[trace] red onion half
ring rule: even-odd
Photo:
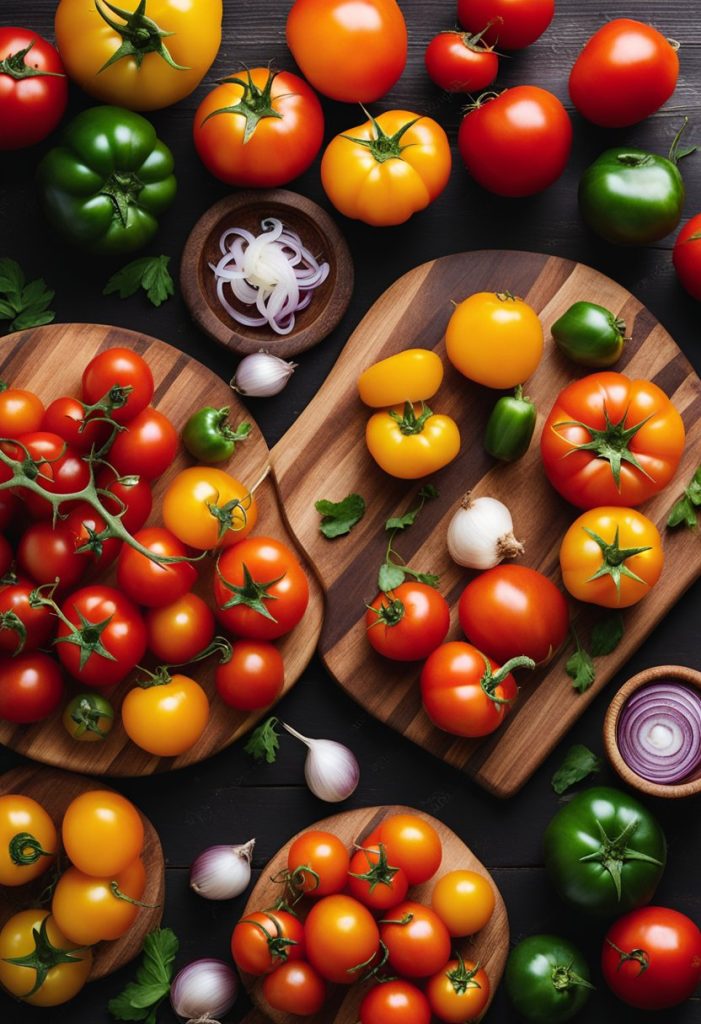
[[[701,692],[683,684],[662,682],[642,687],[627,700],[620,714],[617,729],[617,742],[620,753],[630,768],[642,778],[655,783],[668,784],[683,782],[701,768]]]

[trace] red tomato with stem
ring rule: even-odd
[[[400,868],[390,864],[383,844],[366,844],[353,855],[350,864],[348,882],[348,893],[373,911],[385,911],[405,899],[409,885],[406,873]]]
[[[250,913],[240,920],[234,928],[231,941],[231,950],[234,961],[241,971],[257,976],[268,974],[285,962],[301,960],[304,956],[305,940],[304,928],[300,920],[292,914],[282,910],[270,910]]]
[[[529,46],[543,34],[552,21],[555,10],[555,0],[458,0],[458,19],[461,25],[473,32],[479,32],[487,23],[492,22],[485,33],[486,40],[491,44],[506,50],[517,50]]]
[[[63,676],[59,666],[54,659],[39,650],[0,659],[0,718],[18,724],[27,724],[43,720],[51,715],[60,705],[63,694]]]
[[[421,884],[431,878],[437,871],[442,861],[442,845],[437,832],[430,823],[418,815],[402,813],[388,816],[364,841],[365,846],[381,842],[385,847],[390,864],[398,866],[404,871],[410,885]]]
[[[689,917],[673,909],[655,906],[645,906],[618,919],[608,930],[602,948],[602,971],[607,984],[619,999],[631,1006],[650,1011],[671,1008],[685,1001],[693,995],[701,981],[701,931]]]
[[[39,584],[51,584],[58,579],[58,590],[63,591],[73,586],[81,579],[89,565],[88,558],[84,555],[77,553],[75,535],[62,521],[55,527],[48,522],[38,522],[29,526],[21,537],[17,551],[17,558],[20,569]]]
[[[197,571],[194,565],[187,561],[159,564],[125,542],[120,552],[117,569],[117,581],[122,590],[136,603],[150,607],[160,607],[170,604],[191,590],[197,578]],[[149,527],[138,531],[134,537],[141,545],[159,556],[184,558],[188,555],[185,546],[169,531],[161,527]]]
[[[105,519],[86,501],[76,503],[62,524],[73,536],[76,551],[88,544],[89,549],[79,554],[83,561],[86,569],[91,568],[102,571],[108,568],[118,556],[122,543],[117,537],[101,537],[107,530]]]
[[[129,599],[112,587],[94,584],[76,591],[61,602],[60,611],[66,620],[59,623],[55,649],[59,659],[70,675],[89,687],[104,688],[120,682],[142,659],[146,649],[146,629],[138,610]]]
[[[288,868],[290,883],[294,890],[313,897],[322,897],[342,892],[346,884],[350,861],[346,847],[335,834],[316,829],[311,829],[304,832],[293,841],[288,852]]]
[[[405,582],[388,593],[379,593],[368,609],[365,619],[367,637],[372,647],[379,653],[394,660],[409,661],[424,659],[443,642],[450,626],[450,609],[446,599],[433,587],[413,580]]]
[[[501,664],[521,655],[531,658],[538,664],[546,663],[560,647],[566,638],[569,627],[569,614],[566,600],[563,594],[547,576],[529,567],[510,564],[503,564],[479,574],[466,586],[459,601],[458,610],[461,627],[472,644]]]
[[[360,1024],[431,1024],[431,1008],[423,992],[410,982],[400,979],[395,979],[374,986],[365,996],[360,1006],[359,1012]]]
[[[87,365],[82,376],[82,399],[88,405],[93,405],[101,401],[113,388],[128,389],[128,393],[119,396],[119,405],[111,410],[111,416],[116,422],[123,424],[132,420],[149,405],[154,391],[154,381],[150,368],[144,359],[133,350],[122,347],[114,347],[97,354]]]
[[[57,127],[65,112],[68,95],[68,81],[58,52],[48,41],[29,29],[5,26],[0,28],[0,119],[3,129],[0,139],[0,150],[15,150],[34,145],[44,139]]]
[[[60,436],[76,452],[83,454],[89,452],[91,448],[99,449],[109,436],[109,425],[96,419],[86,419],[84,407],[78,399],[68,396],[63,396],[56,399],[47,407],[42,420],[42,429]]]
[[[439,971],[450,958],[451,939],[446,927],[432,909],[414,901],[404,901],[388,910],[381,922],[381,939],[388,951],[388,961],[391,968],[403,977],[412,978],[428,977]]]
[[[215,683],[218,694],[225,704],[239,710],[249,711],[267,707],[274,703],[281,694],[284,687],[284,661],[279,651],[273,644],[262,641],[239,640],[234,643],[230,660],[217,666],[215,673]]]
[[[493,48],[484,42],[482,32],[472,34],[456,31],[444,31],[436,35],[429,44],[425,52],[425,64],[429,77],[439,88],[452,93],[468,93],[482,90],[494,81],[498,73],[498,57]]]
[[[652,26],[627,18],[619,18],[607,22],[588,40],[573,66],[569,81],[570,96],[576,108],[588,120],[602,127],[619,128],[633,125],[649,117],[667,101],[675,90],[679,73],[678,44],[666,38]]]
[[[148,648],[161,663],[168,664],[180,664],[187,663],[208,646],[215,634],[215,618],[209,606],[198,595],[191,593],[185,593],[171,603],[151,609],[147,612],[145,619],[148,638]]]
[[[695,299],[701,300],[701,214],[697,214],[688,221],[679,233],[675,242],[673,253],[673,263],[678,278],[685,290]]]
[[[0,438],[17,438],[25,434],[40,431],[44,414],[44,406],[40,398],[32,392],[22,389],[8,387],[5,383],[0,381]],[[0,37],[4,30],[0,27]],[[3,77],[0,73],[0,83]]]
[[[100,499],[106,510],[113,515],[120,515],[125,528],[133,535],[144,526],[150,515],[152,507],[152,493],[148,482],[144,479],[128,474],[125,479],[137,482],[123,482],[110,467],[106,466],[101,468],[97,474],[96,479]],[[109,491],[111,496],[102,491]]]
[[[56,631],[58,623],[51,610],[45,606],[33,607],[30,603],[29,599],[35,587],[33,582],[23,577],[18,577],[0,585],[0,652],[12,655],[20,651],[30,652],[47,645]]]
[[[288,961],[266,976],[262,985],[263,996],[272,1008],[285,1013],[300,1016],[310,1016],[319,1012],[325,1002],[327,991],[325,983],[314,969],[305,961]]]
[[[334,983],[350,985],[362,979],[365,965],[370,969],[379,950],[379,932],[378,927],[369,910],[355,899],[342,894],[325,896],[316,902],[307,916],[304,928],[308,960],[322,977]]]
[[[21,435],[16,439],[18,443],[5,445],[5,450],[12,458],[22,461],[28,456],[38,462],[38,473],[35,482],[48,492],[54,494],[67,494],[81,491],[90,481],[90,471],[88,465],[74,452],[67,445],[63,438],[50,432],[38,431]],[[37,519],[52,519],[52,504],[39,495],[24,488],[18,488],[17,493],[25,504],[31,516]]]
[[[546,90],[536,86],[523,85],[505,90],[495,97],[490,94],[481,97],[462,119],[458,135],[458,148],[467,169],[476,182],[491,192],[508,197],[522,197],[532,195],[549,187],[563,173],[569,158],[572,140],[572,125],[568,114],[558,98]]]
[[[179,440],[177,432],[168,418],[152,407],[148,407],[129,421],[127,428],[118,434],[109,451],[109,463],[122,475],[136,475],[151,480],[161,476],[172,463],[178,450]]]

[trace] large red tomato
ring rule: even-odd
[[[59,666],[54,659],[38,650],[0,659],[0,718],[19,724],[28,724],[45,719],[55,711],[60,704],[63,693],[63,677]]]
[[[676,273],[682,285],[693,298],[701,301],[701,214],[697,214],[688,221],[679,233],[675,242],[673,253],[673,261]]]
[[[64,667],[74,678],[91,687],[101,688],[110,686],[120,681],[142,660],[146,647],[146,629],[140,614],[130,600],[112,587],[94,584],[76,591],[61,603],[61,612],[74,629],[62,620],[59,624],[55,650]],[[80,644],[69,638],[80,639]]]
[[[163,474],[172,463],[178,449],[179,439],[177,432],[168,418],[157,410],[148,406],[128,422],[127,428],[118,434],[109,452],[109,462],[122,475],[136,475],[151,480]]]
[[[0,28],[0,121],[2,128],[0,135],[0,150],[15,150],[39,143],[56,128],[66,109],[68,93],[67,78],[57,50],[43,38],[31,30],[6,26]]]
[[[495,96],[488,94],[469,109],[462,121],[458,135],[458,147],[466,167],[474,179],[486,189],[500,195],[512,197],[528,196],[541,191],[553,183],[563,173],[569,157],[572,139],[572,125],[568,114],[558,98],[546,90],[536,86],[523,85],[508,89]]]
[[[154,383],[151,371],[147,363],[139,354],[128,348],[114,347],[98,354],[87,365],[82,376],[82,395],[84,402],[90,405],[100,402],[116,387],[115,406],[111,411],[112,418],[117,422],[122,424],[131,420],[148,406],[154,392]]]
[[[409,581],[402,584],[388,594],[382,593],[377,596],[368,609],[365,620],[367,636],[372,647],[379,653],[394,660],[407,661],[423,659],[444,641],[450,624],[450,610],[447,601],[435,588],[421,582]]]
[[[117,570],[117,581],[122,590],[136,603],[150,607],[162,607],[180,598],[191,589],[197,578],[197,572],[192,562],[182,561],[160,564],[125,543],[120,552]],[[139,531],[133,536],[141,545],[158,556],[184,558],[187,554],[185,546],[169,531],[161,527],[149,527]]]
[[[503,664],[512,658],[524,655],[539,663],[547,662],[565,640],[569,626],[569,615],[565,597],[549,578],[529,567],[505,563],[480,574],[465,587],[459,602],[459,615],[461,626],[469,640],[479,649]]]
[[[569,81],[570,96],[575,106],[583,116],[599,126],[620,128],[638,123],[657,111],[675,91],[679,71],[678,44],[673,44],[652,26],[625,17],[607,22],[589,39],[573,66]]]
[[[395,0],[295,0],[287,18],[287,43],[296,61],[305,76],[318,91],[330,98],[344,102],[373,102],[386,94],[398,80],[404,69],[407,57],[407,29],[401,10]]]
[[[473,32],[480,32],[488,23],[492,22],[485,35],[486,40],[500,49],[515,50],[524,48],[532,44],[548,27],[553,19],[555,8],[555,0],[458,0],[458,19],[463,26]]]

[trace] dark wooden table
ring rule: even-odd
[[[343,324],[321,346],[301,358],[299,369],[281,397],[249,403],[270,444],[281,436],[317,390],[349,334],[375,298],[399,275],[424,260],[467,248],[495,247],[542,251],[581,260],[616,278],[640,297],[669,329],[700,370],[699,307],[677,286],[670,258],[672,238],[641,251],[623,251],[598,242],[585,231],[577,215],[576,188],[579,173],[603,148],[620,140],[665,152],[684,114],[691,116],[690,139],[700,142],[701,4],[698,0],[631,0],[614,4],[584,0],[558,0],[556,19],[546,35],[528,51],[504,61],[499,84],[538,83],[567,101],[567,73],[583,41],[608,17],[627,16],[654,21],[665,34],[681,41],[682,75],[676,94],[664,110],[642,125],[619,133],[597,130],[575,115],[575,144],[567,173],[544,194],[522,201],[503,201],[482,191],[469,180],[457,157],[448,189],[430,209],[400,228],[376,230],[338,218],[356,260],[356,290]],[[348,806],[403,802],[437,815],[460,834],[491,869],[508,905],[514,941],[538,931],[560,932],[581,944],[588,954],[598,987],[580,1021],[632,1024],[649,1017],[621,1006],[607,993],[597,969],[602,927],[583,922],[557,901],[542,870],[541,836],[558,803],[549,783],[570,742],[584,742],[601,754],[601,720],[615,684],[646,666],[671,662],[700,667],[699,620],[701,589],[695,587],[644,645],[607,694],[594,703],[565,742],[516,798],[503,804],[474,787],[467,779],[377,723],[342,693],[316,660],[278,710],[282,717],[313,735],[338,739],[355,749],[362,766],[361,784]],[[257,838],[255,865],[258,871],[290,834],[329,812],[302,786],[302,746],[289,743],[274,766],[255,767],[239,745],[185,772],[114,783],[148,813],[160,832],[168,864],[165,922],[176,930],[181,942],[178,967],[200,956],[228,957],[229,936],[243,901],[222,905],[201,900],[188,891],[188,866],[203,846]],[[235,361],[195,329],[179,296],[157,310],[139,297],[124,301],[100,293],[112,268],[68,251],[50,232],[37,209],[31,178],[40,149],[0,158],[0,254],[17,258],[30,276],[43,275],[56,292],[57,319],[121,324],[155,335],[192,354],[228,380]],[[152,117],[159,134],[174,151],[181,192],[150,252],[170,254],[174,271],[188,231],[204,209],[229,191],[205,173],[190,142],[195,105],[216,80],[244,64],[294,65],[284,43],[286,0],[225,0],[224,41],[214,67],[194,96]],[[453,0],[402,0],[410,35],[409,65],[399,84],[374,110],[398,107],[436,116],[455,140],[461,103],[434,90],[423,69],[423,51],[433,33],[454,23]],[[654,806],[670,840],[670,862],[656,899],[701,919],[698,859],[701,848],[699,798],[690,803],[661,802]],[[97,1024],[108,1020],[106,1002],[129,980],[131,967],[90,987],[66,1007],[43,1013],[0,998],[0,1021],[27,1024]],[[55,0],[2,0],[1,23],[25,25],[51,37]],[[701,210],[701,155],[684,161],[688,217]],[[354,109],[325,101],[327,137],[360,122]],[[292,186],[328,207],[320,185],[318,161]],[[701,1022],[699,999],[658,1017],[666,1024]],[[507,1024],[517,1021],[501,991],[487,1020]],[[92,102],[72,87],[72,114]],[[19,758],[2,750],[0,768],[10,768]],[[238,1020],[247,1005],[242,996],[230,1020]],[[604,771],[602,782],[616,783],[611,771]]]

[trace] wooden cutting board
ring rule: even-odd
[[[287,520],[318,572],[326,592],[327,607],[320,648],[325,663],[342,687],[373,715],[440,758],[469,773],[492,793],[507,798],[520,788],[670,608],[701,573],[701,535],[686,530],[663,531],[669,508],[701,461],[701,383],[671,337],[644,306],[623,288],[589,267],[555,257],[518,252],[484,251],[452,255],[417,267],[398,280],[377,301],[352,334],[326,383],[270,455]],[[563,667],[573,647],[567,643],[550,664],[527,679],[515,709],[502,729],[485,742],[460,740],[435,728],[422,710],[418,682],[420,665],[394,663],[374,654],[364,635],[365,604],[375,598],[377,570],[384,556],[386,517],[408,509],[420,484],[398,481],[384,474],[369,456],[363,439],[370,411],[358,400],[356,382],[361,371],[373,362],[409,347],[430,347],[445,357],[444,334],[454,303],[479,290],[510,291],[525,298],[540,314],[546,334],[545,356],[526,388],[540,410],[535,438],[527,455],[514,465],[498,465],[485,453],[482,442],[485,423],[498,394],[466,380],[446,362],[445,380],[430,406],[457,419],[463,438],[459,458],[433,478],[441,500],[428,503],[416,525],[395,544],[407,562],[417,569],[442,573],[441,589],[452,604],[451,638],[460,638],[455,605],[464,586],[475,575],[453,564],[446,551],[445,532],[450,518],[466,490],[501,498],[512,509],[516,534],[527,546],[523,563],[544,572],[560,585],[558,552],[561,535],[578,514],[549,485],[541,467],[538,441],[543,423],[561,387],[586,372],[564,359],[548,336],[551,324],[576,300],[590,300],[607,307],[625,320],[632,338],[615,370],[654,380],[673,400],[687,426],[687,445],[675,481],[641,509],[663,532],[666,566],[661,581],[639,606],[624,613],[626,635],[615,653],[596,661],[597,681],[584,696],[574,692]],[[320,534],[315,499],[338,500],[355,490],[367,498],[368,512],[350,536],[329,542]],[[585,638],[599,610],[572,604],[579,634]]]
[[[450,871],[464,869],[479,873],[489,880],[495,894],[495,910],[486,927],[474,936],[467,939],[455,940],[455,946],[465,958],[478,962],[485,969],[490,980],[490,1004],[501,978],[509,950],[509,928],[506,908],[501,895],[488,871],[459,837],[442,822],[423,812],[403,806],[385,806],[349,811],[328,817],[302,830],[318,829],[336,834],[351,849],[354,843],[361,842],[388,816],[399,813],[411,813],[429,822],[439,834],[443,848],[443,857],[437,876],[424,884],[410,888],[408,898],[430,905],[431,892],[438,878]],[[304,1018],[310,1024],[356,1024],[360,1002],[371,986],[359,984],[351,986],[329,986],[329,996],[325,1005],[317,1015]],[[293,836],[266,865],[247,902],[243,915],[269,907],[280,897],[280,886],[270,880],[287,868],[288,849],[298,836]],[[243,981],[257,1009],[277,1024],[296,1024],[300,1018],[271,1008],[262,995],[262,979],[243,974]],[[259,1024],[260,1016],[255,1011],[243,1024]],[[303,904],[298,904],[297,910],[304,913]]]
[[[144,848],[142,856],[148,881],[141,901],[153,906],[140,908],[132,928],[118,940],[98,943],[93,949],[94,959],[89,981],[101,978],[121,968],[141,952],[145,935],[159,926],[162,917],[165,891],[164,857],[157,833],[149,819],[141,815],[144,826]],[[55,823],[60,840],[60,827],[65,810],[75,797],[89,790],[110,788],[100,782],[73,774],[29,765],[12,770],[0,776],[0,795],[19,793],[32,797],[45,809]],[[36,905],[53,876],[53,868],[28,885],[13,887],[0,887],[0,927],[16,912]],[[68,866],[65,854],[59,854],[59,863],[62,871]]]
[[[269,451],[259,428],[226,383],[191,357],[156,339],[120,328],[87,324],[59,324],[14,334],[4,339],[0,356],[0,379],[34,390],[46,404],[61,394],[78,394],[83,368],[97,352],[117,345],[135,349],[150,365],[156,384],[154,403],[181,430],[191,413],[204,406],[229,407],[234,425],[246,419],[254,425],[250,438],[239,446],[230,462],[218,465],[252,487],[268,467]],[[104,743],[76,742],[70,738],[60,722],[60,713],[32,726],[16,726],[0,720],[0,742],[38,761],[83,773],[136,776],[196,763],[231,744],[267,712],[263,710],[247,715],[225,706],[216,696],[213,681],[216,659],[192,667],[192,675],[204,686],[211,700],[211,720],[196,746],[177,758],[157,758],[131,744],[118,720]],[[311,567],[305,564],[310,587],[310,603],[301,624],[278,643],[285,662],[285,693],[296,683],[316,648],[323,616],[323,595]],[[295,546],[280,510],[274,482],[270,476],[255,491],[260,514],[255,532],[273,536]],[[154,485],[154,508],[149,523],[159,523],[162,494],[176,473],[195,462],[182,448],[170,468]],[[194,590],[211,603],[212,560],[207,560]],[[117,710],[134,681],[134,673],[112,691],[104,691]],[[66,702],[79,690],[67,680]],[[114,569],[104,578],[107,583],[114,583]]]

